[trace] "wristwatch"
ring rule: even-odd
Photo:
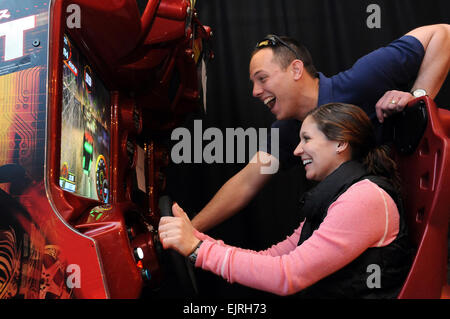
[[[414,97],[416,98],[421,97],[427,95],[427,92],[423,89],[417,89],[411,92]]]
[[[200,241],[195,247],[191,253],[187,257],[189,261],[192,265],[195,265],[198,253],[198,252],[203,241]]]

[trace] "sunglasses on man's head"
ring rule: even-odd
[[[294,53],[297,59],[301,59],[298,56],[296,51],[288,45],[285,41],[281,40],[278,36],[274,35],[269,35],[261,41],[257,43],[255,49],[257,49],[267,47],[272,47],[283,46],[287,48]]]

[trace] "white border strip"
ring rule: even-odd
[[[231,252],[231,248],[228,248],[226,251],[224,259],[222,263],[221,270],[221,275],[224,279],[225,278],[224,273],[226,264],[227,264],[230,252]]]

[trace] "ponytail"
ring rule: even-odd
[[[367,170],[369,174],[381,176],[385,178],[390,181],[397,191],[400,191],[401,185],[400,177],[397,170],[397,166],[395,162],[390,155],[390,148],[386,145],[381,145],[370,149],[367,154],[363,159],[363,163]]]

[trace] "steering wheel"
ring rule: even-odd
[[[194,271],[194,266],[183,256],[174,250],[170,249],[162,250],[163,260],[167,260],[166,264],[174,273],[177,279],[177,284],[180,286],[182,294],[185,296],[198,296],[198,287],[197,282]],[[169,196],[165,195],[160,197],[159,202],[159,206],[161,217],[166,216],[173,216],[172,210],[172,206],[173,202]]]

